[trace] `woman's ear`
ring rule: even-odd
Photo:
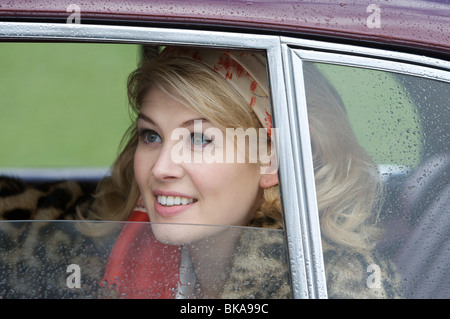
[[[259,183],[260,187],[264,188],[268,188],[274,186],[278,184],[278,175],[277,171],[274,172],[266,174],[261,174]]]
[[[278,164],[277,157],[275,152],[272,152],[272,153],[268,159],[267,164],[263,164],[260,168],[260,179],[259,183],[260,187],[264,188],[268,188],[274,186],[278,184]]]

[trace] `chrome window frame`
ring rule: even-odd
[[[376,49],[344,44],[340,44],[309,40],[281,37],[281,43],[291,49],[303,62],[313,62],[356,67],[382,71],[399,73],[407,75],[419,76],[430,79],[450,82],[450,61],[425,56],[402,52]]]

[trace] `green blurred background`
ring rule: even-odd
[[[120,140],[130,121],[127,109],[126,80],[129,73],[136,68],[139,57],[138,45],[71,43],[59,44],[53,43],[0,43],[0,167],[109,167],[116,156]]]
[[[376,163],[389,165],[393,164],[407,168],[414,167],[420,161],[423,144],[423,138],[420,134],[422,129],[416,107],[412,101],[409,93],[390,72],[345,66],[317,63],[317,67],[324,73],[340,95],[346,108],[348,117],[358,141],[368,152]]]

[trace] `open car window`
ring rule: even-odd
[[[61,178],[98,179],[104,176],[115,157],[120,140],[130,121],[127,111],[126,80],[129,73],[135,68],[140,56],[140,47],[136,45],[81,43],[0,43],[0,93],[2,97],[0,104],[2,115],[0,119],[0,144],[2,149],[0,159],[0,174],[13,175],[29,180],[45,180]]]
[[[109,174],[109,168],[116,158],[121,139],[133,119],[128,112],[127,78],[141,60],[152,54],[155,46],[125,44],[75,43],[2,43],[1,62],[4,71],[0,76],[2,95],[1,142],[3,154],[0,161],[0,180],[0,213],[0,298],[150,298],[245,298],[290,298],[290,275],[285,240],[287,234],[282,230],[242,227],[131,222],[109,222],[77,221],[84,207],[91,204],[99,181]],[[207,234],[200,240],[183,239],[178,244],[154,234],[155,229],[159,234]],[[92,235],[92,229],[107,229],[107,235]]]

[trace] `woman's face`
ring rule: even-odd
[[[206,149],[225,152],[222,143],[218,143],[219,139],[201,134],[214,126],[196,112],[191,110],[158,89],[150,89],[143,101],[137,123],[139,138],[134,160],[135,177],[156,236],[161,241],[171,243],[182,243],[199,239],[219,231],[220,227],[205,227],[178,225],[160,225],[154,223],[164,223],[244,226],[253,217],[262,197],[260,185],[260,170],[258,164],[246,162],[245,163],[216,161],[214,162],[198,161],[204,154]],[[188,141],[191,154],[197,161],[184,161],[174,155],[179,153],[180,145],[185,145]],[[172,133],[180,128],[189,133],[186,139],[181,139],[177,133],[172,140]],[[199,122],[202,130],[197,132]]]

